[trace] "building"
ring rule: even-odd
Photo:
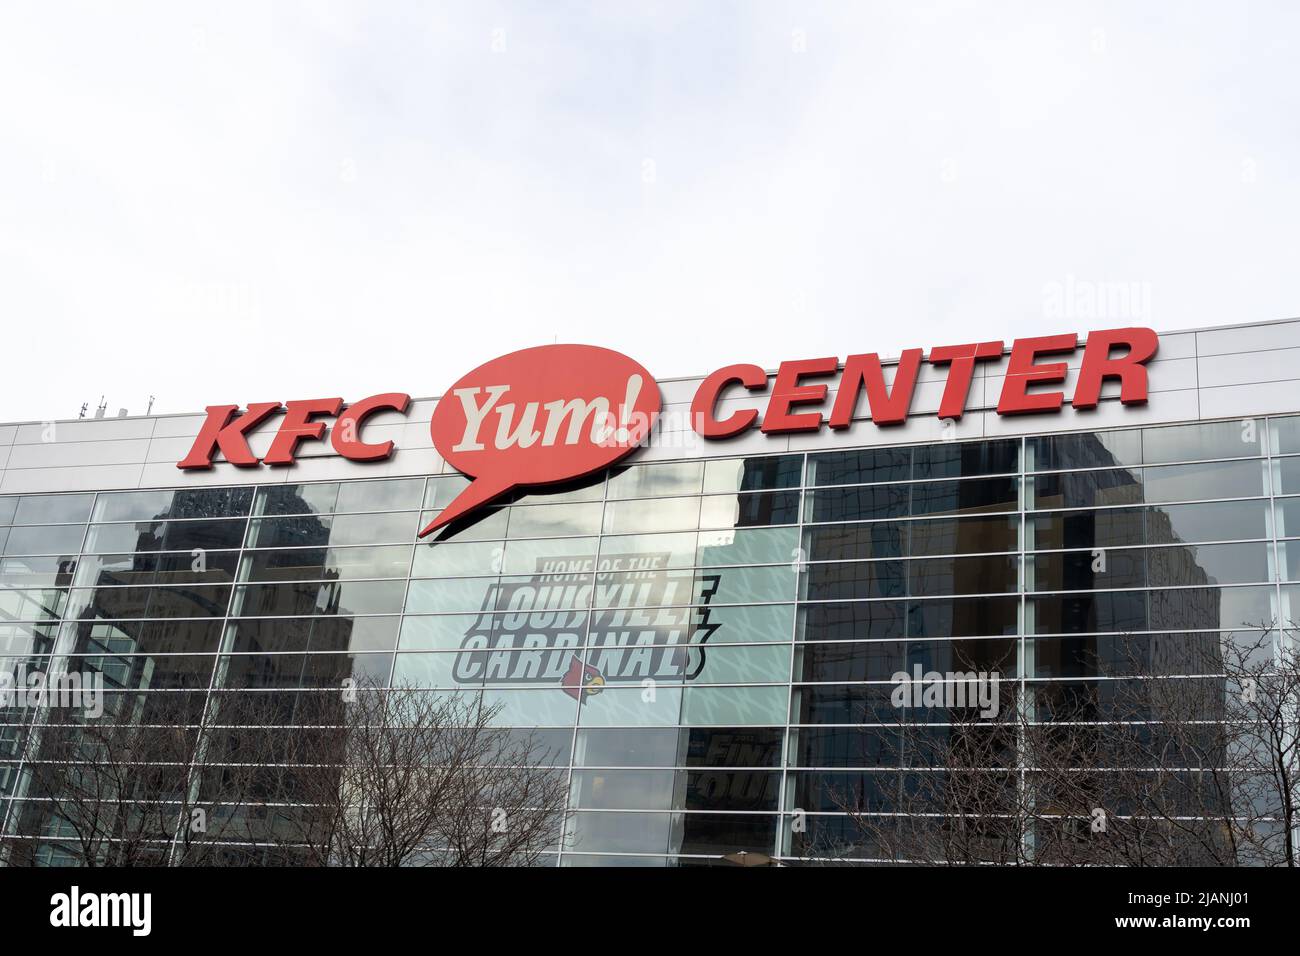
[[[898,672],[1000,672],[1005,693],[1023,685],[1062,695],[1096,677],[1119,637],[1145,637],[1163,672],[1179,673],[1182,652],[1294,620],[1300,553],[1300,319],[1161,334],[1139,396],[1117,377],[1099,377],[1100,402],[1077,401],[1083,355],[1070,335],[1020,362],[1001,347],[977,354],[959,417],[938,415],[959,361],[914,360],[915,389],[895,426],[867,421],[868,401],[881,414],[900,394],[865,392],[835,429],[822,424],[839,405],[842,361],[807,363],[788,379],[737,372],[704,404],[712,425],[736,425],[736,435],[705,437],[687,413],[709,379],[668,380],[629,387],[623,410],[661,411],[648,442],[556,485],[503,488],[481,501],[430,435],[436,401],[382,395],[345,429],[338,400],[268,405],[246,432],[252,459],[239,468],[211,452],[237,446],[204,441],[238,412],[0,425],[0,670],[96,672],[144,713],[163,694],[201,710],[210,694],[230,689],[302,694],[358,678],[482,694],[511,726],[539,728],[571,783],[572,832],[558,861],[565,865],[707,863],[741,851],[791,859],[844,834],[843,792],[885,802],[888,742],[901,718],[891,699]],[[0,712],[0,813],[9,839],[34,807],[22,781],[38,711],[11,705]],[[1059,390],[1065,398],[1004,415],[1008,369],[1031,382],[1030,398]],[[455,521],[417,538],[454,499],[468,510]],[[466,388],[459,423],[489,410]],[[552,460],[543,440],[515,479]],[[1063,384],[1047,365],[1053,350],[1068,367]],[[256,412],[243,396],[213,396]],[[885,381],[895,383],[900,365],[886,361]],[[321,421],[350,445],[323,439]]]

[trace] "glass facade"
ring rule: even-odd
[[[1300,594],[1300,418],[1287,417],[977,441],[629,465],[583,485],[524,495],[422,542],[415,534],[467,484],[460,476],[318,483],[0,497],[0,669],[103,674],[110,713],[199,712],[223,694],[259,692],[290,718],[304,695],[334,693],[348,679],[479,696],[510,726],[540,730],[554,771],[568,775],[572,816],[557,865],[704,864],[740,850],[798,859],[847,822],[831,793],[841,786],[883,801],[908,760],[892,742],[906,721],[944,726],[944,710],[900,710],[890,705],[891,675],[913,669],[998,671],[1006,693],[1068,694],[1071,687],[1113,679],[1099,672],[1120,638],[1147,642],[1167,673],[1180,674],[1179,648],[1237,639],[1289,621]],[[0,712],[0,810],[7,835],[40,806],[24,785],[23,763],[39,739],[40,710],[11,706]]]

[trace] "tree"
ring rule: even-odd
[[[949,708],[943,727],[900,723],[895,752],[881,756],[895,784],[873,802],[859,791],[835,792],[831,800],[850,820],[851,839],[820,842],[816,855],[865,857],[881,861],[959,864],[1176,866],[1296,865],[1297,789],[1300,773],[1297,715],[1300,710],[1300,661],[1290,630],[1267,627],[1245,634],[1118,635],[1105,661],[1094,654],[1091,679],[1067,684],[1040,684],[1021,691],[997,721],[984,720],[973,708]]]
[[[299,701],[292,728],[264,727],[258,734],[238,727],[226,736],[226,744],[247,749],[252,738],[259,768],[259,791],[266,811],[264,831],[251,837],[277,847],[283,856],[311,866],[497,866],[534,864],[561,842],[567,794],[566,775],[551,768],[554,756],[539,746],[536,735],[496,726],[500,706],[485,706],[478,696],[364,685],[342,692],[317,693]]]

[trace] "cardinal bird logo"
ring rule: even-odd
[[[566,694],[580,701],[584,701],[587,697],[600,693],[606,684],[605,679],[597,668],[580,660],[576,654],[572,658],[570,665],[562,680],[562,688]]]

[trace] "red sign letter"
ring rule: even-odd
[[[370,414],[382,410],[394,410],[404,414],[410,404],[410,395],[402,393],[384,393],[366,398],[349,406],[338,419],[331,433],[331,444],[341,456],[353,461],[372,461],[386,459],[391,455],[394,445],[392,440],[379,443],[364,443],[359,437],[363,422]]]
[[[877,426],[902,424],[906,420],[918,375],[922,349],[908,349],[901,355],[892,390],[886,389],[881,364],[876,353],[852,355],[847,358],[829,423],[832,429],[841,429],[850,426],[860,389],[865,386],[871,418]]]
[[[318,440],[322,438],[326,427],[324,422],[312,421],[314,415],[337,415],[342,403],[342,398],[327,398],[325,399],[291,401],[286,404],[286,414],[263,462],[269,465],[290,465],[294,463],[298,443],[305,439]]]
[[[781,362],[761,427],[763,433],[817,431],[823,422],[821,412],[790,413],[791,406],[824,402],[827,394],[827,384],[800,385],[799,381],[802,376],[829,375],[835,373],[839,367],[837,357]]]
[[[206,469],[212,467],[212,456],[219,449],[228,462],[240,467],[256,467],[259,462],[249,449],[245,435],[281,407],[281,402],[251,403],[246,413],[232,420],[239,406],[231,405],[206,407],[208,416],[187,456],[176,466],[181,469]]]
[[[731,437],[751,427],[759,415],[753,408],[737,412],[720,422],[713,416],[719,395],[728,385],[741,384],[751,391],[765,389],[767,382],[766,372],[759,366],[740,364],[720,369],[711,374],[701,383],[692,401],[691,412],[692,425],[695,431],[706,439],[721,439]]]
[[[1063,391],[1030,394],[1027,387],[1032,383],[1065,382],[1068,366],[1064,361],[1036,366],[1035,359],[1039,354],[1073,352],[1077,346],[1077,337],[1073,333],[1053,336],[1017,339],[1013,343],[1008,368],[997,410],[1002,415],[1059,410],[1064,400]]]
[[[935,365],[950,364],[949,372],[938,413],[939,417],[956,420],[961,418],[965,408],[974,368],[976,361],[1000,358],[1003,346],[1002,341],[968,344],[931,349],[928,362]]]
[[[1080,373],[1072,404],[1075,409],[1091,409],[1097,406],[1103,381],[1108,378],[1121,379],[1121,404],[1143,404],[1148,399],[1148,376],[1144,364],[1155,355],[1158,347],[1158,335],[1149,328],[1134,327],[1090,333],[1087,339]],[[1110,358],[1110,352],[1116,346],[1127,347],[1128,353],[1118,358]]]

